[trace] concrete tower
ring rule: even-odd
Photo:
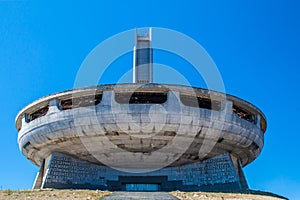
[[[147,29],[136,29],[136,37],[134,49],[133,74],[133,83],[140,83],[144,84],[153,82],[153,62],[151,42],[152,38],[151,28]]]

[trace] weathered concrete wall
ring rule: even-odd
[[[226,190],[243,189],[248,187],[242,168],[254,160],[260,153],[264,144],[264,133],[266,126],[266,122],[262,113],[252,105],[240,99],[215,92],[188,87],[172,85],[163,86],[155,84],[141,85],[124,84],[115,86],[109,85],[94,89],[83,89],[61,93],[40,99],[23,109],[17,117],[16,124],[19,131],[18,140],[20,149],[25,156],[34,163],[42,166],[35,182],[35,188],[43,187],[105,189],[122,190],[126,181],[133,181],[129,176],[137,181],[141,179],[147,183],[152,181],[151,177],[156,177],[160,182],[161,190],[173,190],[177,188],[183,190]],[[144,93],[164,93],[166,98],[160,103],[129,103],[116,101],[116,93],[136,92]],[[72,106],[69,100],[75,97],[99,93],[101,98],[95,106]],[[216,107],[208,107],[204,104],[198,107],[198,97],[216,103]],[[62,100],[68,100],[70,105],[67,109],[62,107]],[[182,95],[186,98],[183,104]],[[138,172],[135,176],[133,172]]]
[[[21,129],[22,124],[21,122],[24,114],[33,111],[33,110],[46,105],[52,100],[59,99],[63,99],[74,96],[90,94],[95,94],[96,91],[100,91],[114,90],[123,92],[146,91],[151,92],[173,91],[177,91],[181,94],[185,94],[195,96],[195,95],[200,97],[205,96],[214,99],[221,99],[225,98],[232,103],[245,109],[258,116],[261,126],[262,131],[265,132],[266,128],[266,120],[264,114],[256,107],[250,103],[236,97],[230,95],[204,89],[200,88],[190,87],[180,85],[162,84],[156,84],[153,83],[149,84],[121,84],[101,85],[65,91],[50,95],[39,99],[28,105],[21,110],[16,117],[16,127],[18,131]]]
[[[200,190],[205,191],[210,190],[214,191],[239,190],[244,189],[240,182],[230,155],[226,154],[220,155],[202,162],[199,162],[178,167],[169,167],[147,173],[128,173],[120,171],[104,166],[97,165],[83,161],[67,155],[59,153],[53,153],[50,158],[50,160],[44,179],[43,188],[77,188],[98,189],[121,190],[125,190],[124,184],[129,183],[155,183],[160,185],[160,190],[168,191],[181,190]]]
[[[43,159],[55,151],[68,153],[84,160],[101,163],[104,154],[109,158],[107,162],[114,163],[116,167],[126,167],[126,161],[130,166],[134,160],[129,160],[122,155],[129,152],[134,157],[140,156],[136,163],[147,160],[149,151],[153,153],[151,149],[162,149],[173,143],[172,151],[164,152],[159,155],[169,159],[169,165],[177,159],[177,164],[193,162],[196,156],[200,160],[227,152],[230,152],[240,160],[243,166],[254,160],[259,154],[263,146],[263,133],[259,126],[238,117],[231,112],[217,111],[186,106],[180,102],[179,92],[168,92],[168,100],[162,104],[118,104],[114,99],[114,90],[104,91],[101,103],[96,106],[79,108],[61,111],[56,101],[52,100],[47,114],[28,123],[24,120],[18,137],[20,149],[30,160],[39,165]],[[151,166],[154,160],[149,160],[145,165]],[[190,147],[185,145],[194,141],[195,145]],[[174,159],[178,153],[181,157]],[[181,155],[188,151],[188,155]],[[227,104],[226,110],[230,109]]]

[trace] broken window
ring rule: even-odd
[[[30,122],[34,120],[47,114],[48,110],[49,110],[49,106],[48,105],[46,106],[41,108],[36,111],[35,111],[30,114],[28,114],[28,122]]]
[[[208,99],[210,98],[201,97],[197,97],[190,95],[180,95],[180,99],[183,104],[187,106],[194,107],[202,108],[207,109],[219,111],[221,108],[221,102],[214,100]]]
[[[144,92],[134,92],[132,93],[115,93],[115,99],[117,103],[124,104],[161,104],[166,102],[167,100],[167,93],[162,93]]]
[[[249,112],[235,105],[233,105],[233,113],[235,113],[238,117],[246,120],[250,122],[254,122],[254,116]]]
[[[102,98],[102,94],[95,94],[97,95],[92,95],[86,96],[76,97],[68,99],[62,100],[60,102],[61,109],[64,110],[76,108],[82,107],[93,106],[97,105],[101,102]]]

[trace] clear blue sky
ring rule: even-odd
[[[83,60],[92,49],[102,41],[111,36],[120,32],[137,27],[164,27],[179,31],[193,38],[203,46],[217,64],[223,78],[227,93],[240,97],[258,106],[267,115],[268,127],[265,136],[265,146],[259,158],[244,169],[251,188],[268,191],[284,195],[292,199],[300,198],[300,170],[299,144],[300,138],[299,119],[300,105],[299,101],[300,50],[300,4],[296,1],[208,1],[132,1],[123,1],[91,1],[87,2],[81,1],[0,1],[0,70],[1,92],[0,104],[1,138],[0,153],[1,157],[0,174],[0,188],[5,189],[15,189],[30,188],[34,180],[38,167],[29,162],[19,151],[17,143],[17,132],[15,128],[14,119],[18,111],[29,103],[45,95],[72,88],[76,74]],[[120,78],[119,69],[112,68],[110,73],[106,73],[107,80],[115,81]],[[199,79],[199,85],[190,74],[189,79],[198,86],[202,84]],[[125,71],[131,67],[131,62],[123,65]],[[168,63],[168,59],[160,59],[161,64]]]

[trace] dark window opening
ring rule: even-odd
[[[175,136],[176,134],[176,132],[172,131],[165,131],[164,134],[164,136]]]
[[[199,156],[198,155],[188,154],[183,154],[182,158],[190,160],[199,160]]]
[[[98,105],[101,102],[102,98],[102,94],[98,94],[94,95],[86,96],[72,98],[70,99],[62,100],[60,101],[60,105],[63,111],[64,110],[72,109],[74,108],[85,107]]]
[[[220,143],[225,139],[223,138],[219,138],[217,142]]]
[[[124,104],[161,104],[166,102],[167,100],[167,94],[165,93],[159,93],[141,92],[135,92],[131,93],[115,93],[115,99],[117,103]]]
[[[212,102],[212,100],[208,98],[198,97],[186,95],[180,95],[180,99],[183,104],[187,106],[194,107],[202,108],[207,109],[219,111],[221,108],[221,102],[213,100]]]
[[[26,151],[30,150],[26,148],[29,147],[31,143],[29,142],[28,142],[23,146],[23,150],[24,148]]]
[[[238,117],[246,120],[250,122],[254,122],[254,116],[250,113],[246,111],[241,108],[234,105],[233,106],[233,113],[235,113]]]
[[[41,108],[36,111],[32,112],[34,113],[28,114],[28,122],[30,122],[47,114],[48,110],[49,110],[49,106],[48,105],[46,106]]]
[[[250,145],[254,147],[254,150],[260,149],[259,148],[258,144],[254,143],[256,142],[251,142],[253,143]]]
[[[136,66],[147,64],[151,63],[150,62],[150,58],[149,56],[152,50],[151,48],[138,48],[140,49],[136,49]]]

